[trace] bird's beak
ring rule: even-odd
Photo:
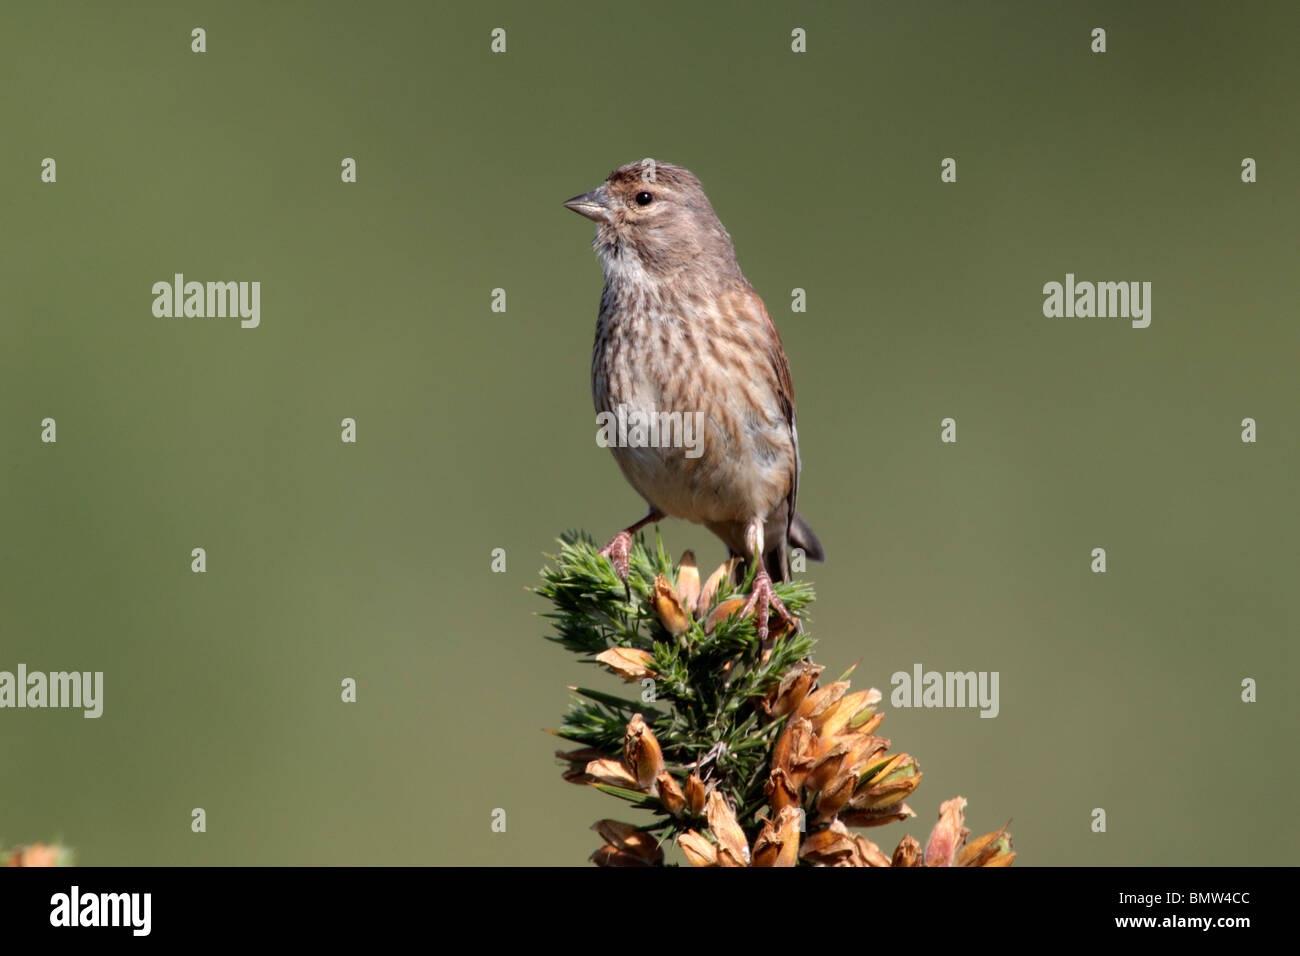
[[[569,199],[562,204],[567,208],[597,222],[605,222],[609,220],[608,197],[605,186],[603,185],[596,189]]]

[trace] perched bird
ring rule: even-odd
[[[729,234],[718,219],[698,179],[684,167],[646,160],[616,169],[600,187],[566,201],[563,205],[597,223],[593,244],[605,274],[590,369],[595,411],[630,418],[680,413],[683,423],[699,423],[698,447],[689,450],[659,434],[657,442],[618,442],[611,448],[624,476],[650,507],[645,517],[620,532],[603,551],[626,584],[632,534],[667,515],[704,525],[756,568],[753,589],[742,613],[756,615],[760,640],[767,641],[770,609],[792,625],[794,620],[774,592],[772,578],[789,579],[789,547],[799,547],[813,560],[825,560],[821,543],[796,510],[800,464],[791,373],[778,333],[762,301],[740,271]]]

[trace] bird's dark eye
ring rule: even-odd
[[[653,201],[654,197],[650,192],[643,191],[636,194],[635,201],[638,205],[643,207],[648,205]]]

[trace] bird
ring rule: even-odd
[[[699,424],[694,450],[659,435],[657,442],[625,440],[608,443],[623,475],[649,506],[643,518],[621,530],[602,551],[626,586],[632,535],[667,515],[703,525],[755,570],[751,593],[740,613],[755,616],[758,640],[766,644],[772,610],[790,626],[798,625],[775,592],[772,579],[790,580],[790,548],[799,548],[812,560],[825,561],[822,543],[796,509],[801,467],[791,371],[780,337],[760,297],[741,272],[730,235],[716,215],[699,179],[683,166],[647,159],[617,167],[599,187],[566,200],[562,205],[596,223],[593,245],[604,275],[591,362],[591,389],[597,414],[644,422],[680,412],[683,425]]]

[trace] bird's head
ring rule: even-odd
[[[600,187],[564,202],[566,207],[596,222],[597,226],[593,247],[600,256],[607,279],[645,279],[657,282],[676,275],[685,269],[704,269],[717,279],[738,271],[731,238],[719,221],[698,179],[683,167],[647,159],[615,169]]]

